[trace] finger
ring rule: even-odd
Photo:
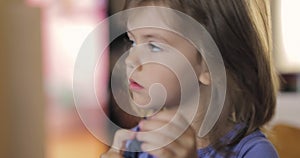
[[[177,145],[170,145],[162,147],[159,147],[155,145],[148,143],[144,143],[141,145],[141,149],[146,152],[148,153],[155,150],[162,150],[164,148],[173,152],[174,153],[176,153],[171,150],[174,148],[170,148],[175,146]]]
[[[126,141],[134,138],[135,136],[135,132],[123,129],[119,130],[115,133],[115,135],[114,139],[111,149],[112,151],[119,152],[120,150],[124,150],[125,148],[125,143]]]
[[[137,133],[136,137],[138,140],[143,142],[143,144],[150,144],[157,148],[169,148],[177,154],[177,150],[180,154],[181,149],[188,148],[194,148],[196,144],[196,136],[194,132],[185,132],[179,131],[181,130],[177,128],[172,129],[168,129],[155,131],[145,132],[141,132]],[[173,133],[178,133],[180,134],[175,134]],[[154,147],[153,149],[150,150],[154,150]],[[149,150],[151,149],[146,149]]]
[[[140,131],[144,132],[151,131],[156,132],[169,137],[170,138],[176,139],[178,137],[184,132],[183,130],[172,123],[166,122],[167,121],[155,120],[144,120],[139,123]],[[173,132],[170,132],[171,131]]]
[[[163,134],[167,134],[169,136],[173,138],[176,138],[183,134],[184,132],[188,132],[189,134],[193,134],[192,130],[190,130],[190,124],[188,124],[188,123],[182,115],[178,113],[174,114],[174,111],[161,111],[163,112],[159,113],[146,121],[143,121],[141,124],[142,129],[146,131],[148,130],[149,131],[157,129],[159,130],[157,131]],[[158,120],[163,122],[150,122],[153,121],[158,121]]]
[[[187,127],[188,123],[185,119],[180,113],[175,111],[176,110],[166,110],[162,111],[151,117],[150,120],[160,120],[165,121],[171,123],[172,123],[177,126],[184,129]]]
[[[157,147],[157,148],[160,147],[164,147],[169,144],[173,142],[175,140],[177,140],[172,138],[171,138],[160,133],[154,132],[138,132],[136,136],[137,140],[138,140],[144,143],[148,143],[153,145]]]
[[[169,155],[169,156],[174,157],[186,157],[186,155],[190,155],[190,152],[194,152],[196,151],[196,147],[195,138],[194,140],[191,136],[188,140],[189,144],[185,143],[181,144],[179,141],[179,139],[173,140],[175,141],[166,140],[166,139],[159,136],[159,135],[160,134],[156,135],[149,136],[149,139],[143,139],[144,141],[141,146],[142,151],[148,152],[148,153],[152,154],[152,153],[159,157],[158,155],[163,156],[161,157],[166,157],[166,151],[170,152]],[[151,137],[155,137],[157,139],[151,139]],[[177,156],[172,156],[172,155],[176,155]],[[182,139],[183,141],[185,140],[183,139]],[[141,136],[136,136],[139,137]]]
[[[177,112],[176,110],[165,110],[161,111],[150,117],[148,118],[153,119],[159,119],[161,120],[168,121],[172,118],[174,117]]]
[[[172,141],[166,143],[164,139],[158,137],[157,140],[161,140],[162,142],[159,143],[155,142],[160,145],[156,145],[152,143],[155,141],[152,141],[144,142],[141,147],[142,150],[152,154],[152,153],[157,156],[158,155],[162,155],[162,157],[166,157],[164,152],[167,150],[167,151],[173,153],[169,155],[173,157],[190,157],[186,155],[188,155],[195,154],[196,150],[196,141],[194,137],[192,136],[188,136],[190,137],[181,137]],[[176,155],[177,156],[172,156],[172,155]]]
[[[151,155],[152,155],[157,158],[172,158],[176,157],[176,156],[174,152],[168,148],[157,148],[154,146],[150,144],[146,143],[144,144],[142,144],[142,148],[144,152],[144,150],[146,151]],[[153,149],[151,150],[146,150],[148,149]]]
[[[108,152],[100,156],[100,158],[123,158],[119,153],[113,152]]]
[[[176,143],[170,143],[170,144],[166,146],[163,148],[161,148],[153,150],[148,151],[148,153],[151,153],[152,151],[156,152],[156,155],[162,155],[162,157],[166,157],[163,155],[167,153],[160,153],[163,152],[167,151],[170,152],[170,156],[175,157],[179,157],[186,158],[187,152],[191,151],[189,150],[191,149],[184,146],[181,146]],[[145,148],[150,148],[146,146],[148,144],[145,144]],[[192,150],[195,151],[196,151],[196,149]],[[156,150],[158,151],[155,151]]]
[[[157,120],[151,119],[152,120],[147,119],[149,120],[143,120],[139,122],[139,125],[140,131],[150,131],[158,129],[168,124],[169,122],[161,120]]]
[[[178,155],[183,154],[184,154],[184,151],[189,151],[187,150],[181,151],[181,149],[192,149],[196,150],[196,135],[194,133],[190,133],[186,132],[175,141],[178,143],[179,148],[173,148],[175,153]]]

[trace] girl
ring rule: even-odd
[[[150,86],[155,83],[163,84],[168,95],[164,105],[167,110],[163,110],[148,119],[141,121],[134,131],[120,130],[116,132],[113,144],[118,149],[112,148],[100,157],[105,158],[117,158],[128,157],[128,153],[121,151],[128,149],[133,142],[140,142],[142,151],[134,155],[140,158],[160,158],[235,157],[241,158],[266,157],[274,158],[278,157],[275,149],[260,130],[273,116],[276,103],[276,94],[278,87],[277,77],[271,64],[271,45],[269,11],[269,4],[267,0],[128,0],[125,8],[132,8],[144,6],[162,6],[180,11],[190,16],[202,24],[212,37],[218,46],[224,62],[227,78],[227,90],[225,104],[220,117],[212,130],[204,137],[198,137],[197,134],[204,117],[211,93],[212,79],[206,62],[198,53],[197,49],[189,41],[175,33],[161,29],[149,28],[142,28],[128,31],[128,37],[133,42],[131,50],[126,60],[127,69],[134,71],[128,75],[129,84],[132,100],[139,105],[146,105],[151,99],[148,93]],[[147,45],[148,52],[159,54],[166,51],[164,44],[173,47],[181,53],[189,62],[196,74],[201,92],[199,107],[195,118],[190,125],[186,120],[184,114],[178,115],[173,118],[180,100],[180,88],[178,80],[171,70],[159,64],[153,63],[141,64],[138,45]],[[157,19],[162,17],[152,14],[146,20]],[[170,125],[160,131],[154,131],[166,124]],[[131,69],[137,65],[137,69]]]

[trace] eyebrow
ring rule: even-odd
[[[152,38],[156,38],[161,40],[167,43],[169,43],[168,40],[167,40],[163,37],[160,35],[156,33],[150,33],[148,34],[146,33],[142,35],[142,38],[146,38],[147,39]],[[129,30],[126,32],[128,33],[135,38],[134,34]]]
[[[134,36],[130,30],[127,30],[127,34],[129,34],[134,37]]]

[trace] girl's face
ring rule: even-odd
[[[132,42],[132,47],[129,52],[129,54],[125,61],[127,69],[127,74],[129,85],[129,89],[131,93],[132,98],[135,103],[146,106],[150,101],[149,90],[151,85],[158,83],[164,86],[167,94],[165,106],[176,106],[180,104],[181,91],[180,86],[177,75],[183,75],[187,67],[180,60],[168,59],[163,60],[172,60],[177,66],[176,74],[169,68],[162,63],[157,63],[153,62],[142,64],[144,60],[145,56],[149,58],[165,58],[164,54],[169,53],[181,53],[187,60],[193,68],[197,76],[199,75],[201,69],[199,55],[197,51],[194,46],[185,39],[179,35],[173,32],[161,29],[153,28],[142,28],[137,30],[128,31],[129,38]],[[173,50],[177,50],[176,52]],[[147,53],[146,55],[143,53]]]

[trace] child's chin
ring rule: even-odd
[[[136,109],[139,114],[143,117],[148,117],[154,115],[163,109],[163,107],[156,106],[152,105],[136,105]]]
[[[140,114],[138,115],[142,115],[142,117],[146,117],[149,116],[154,115],[164,109],[177,109],[179,104],[176,102],[175,101],[171,102],[169,102],[171,101],[166,99],[168,98],[162,98],[156,97],[156,98],[149,101],[147,100],[149,99],[135,97],[133,101],[134,101],[133,108]]]

